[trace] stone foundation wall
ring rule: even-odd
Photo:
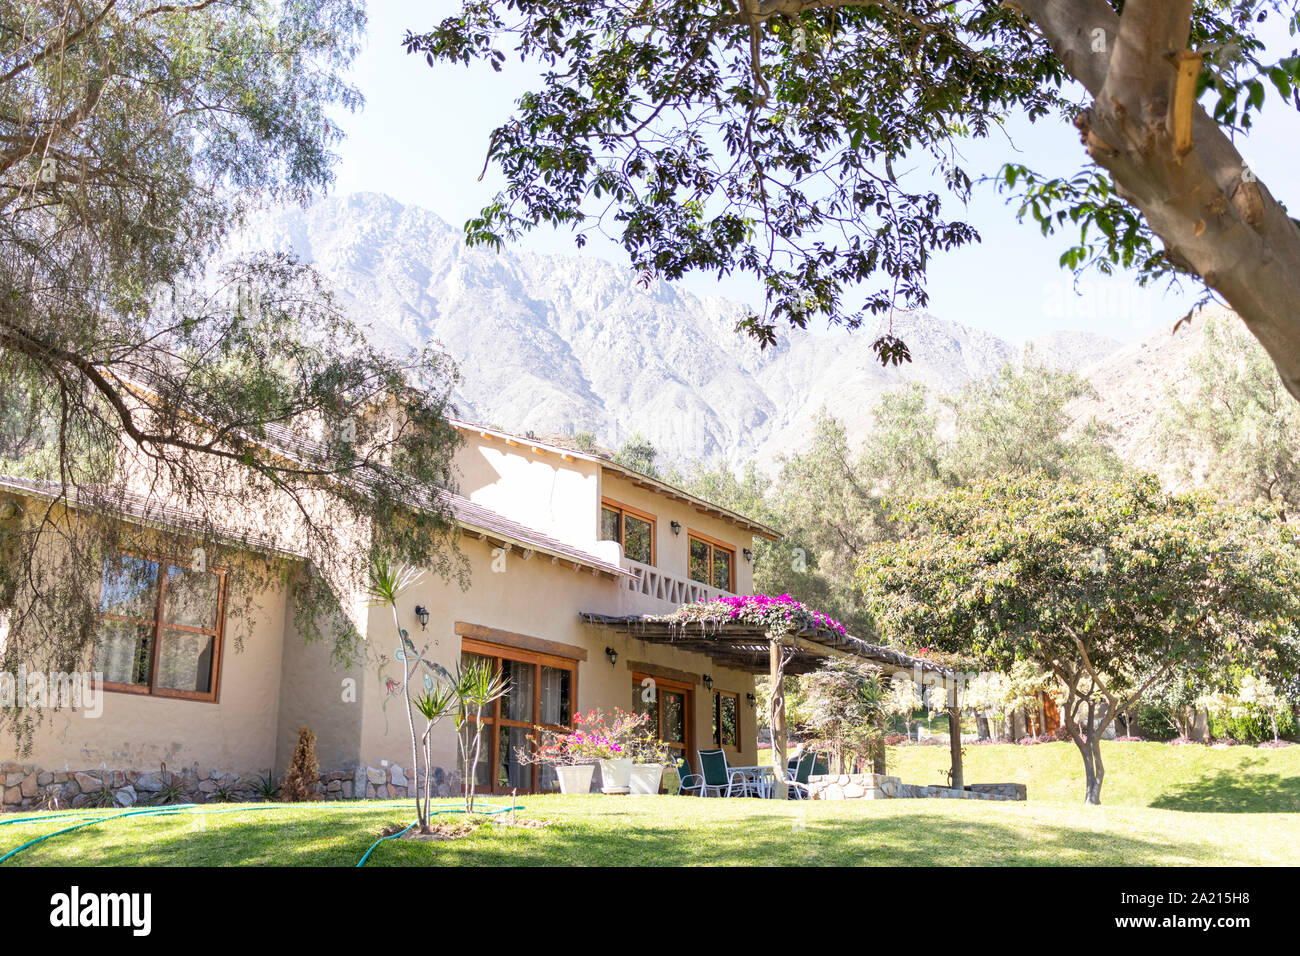
[[[969,784],[969,789],[973,792],[985,794],[997,794],[1009,799],[1023,801],[1027,799],[1027,788],[1025,784],[1015,783],[999,783],[995,784]]]
[[[7,762],[0,765],[0,810],[11,811],[110,805],[124,807],[159,803],[169,781],[181,791],[176,803],[252,802],[264,799],[258,791],[260,773],[236,773],[194,765],[180,770],[160,769],[155,771],[113,770],[104,767],[82,770],[46,770],[35,765]],[[411,769],[390,764],[378,767],[362,766],[323,772],[312,790],[322,800],[391,799],[408,797],[414,774]],[[455,796],[462,785],[459,771],[435,767],[431,794],[439,799]]]
[[[828,800],[855,799],[932,798],[998,800],[1026,800],[1026,787],[1021,784],[976,784],[967,789],[959,790],[943,786],[905,784],[897,777],[872,773],[811,776],[808,782],[809,793],[812,799]]]

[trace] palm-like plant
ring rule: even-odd
[[[419,792],[419,779],[412,782],[417,788],[417,815],[423,828],[427,828],[431,795],[432,767],[431,750],[432,742],[431,737],[433,728],[442,718],[455,711],[458,700],[455,689],[438,682],[413,701],[415,707],[426,720],[426,726],[421,738],[421,747],[424,760],[423,791]]]
[[[365,593],[369,607],[390,607],[400,643],[395,657],[402,662],[404,674],[403,689],[412,750],[412,770],[417,778],[410,785],[414,791],[420,833],[429,833],[429,802],[431,773],[431,734],[433,726],[452,709],[455,698],[455,688],[447,689],[426,678],[426,690],[417,701],[412,698],[411,681],[423,659],[424,651],[418,651],[398,619],[397,606],[399,597],[417,583],[423,575],[422,571],[406,565],[394,567],[382,558],[372,561]],[[427,719],[423,736],[417,737],[413,706]],[[421,754],[423,759],[424,792],[419,792],[419,773],[421,769]]]
[[[463,786],[466,813],[473,813],[476,780],[476,770],[481,751],[482,715],[484,708],[505,695],[509,688],[509,679],[498,673],[490,661],[474,660],[458,667],[453,687],[458,703],[456,718],[457,739],[463,768]]]

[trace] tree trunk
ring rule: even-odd
[[[1092,736],[1085,738],[1080,736],[1075,733],[1075,742],[1082,755],[1085,771],[1085,803],[1096,805],[1101,804],[1100,795],[1104,778],[1104,767],[1102,761],[1099,744],[1099,740],[1095,740]]]
[[[1167,256],[1181,268],[1193,272],[1227,300],[1268,353],[1290,393],[1300,399],[1300,313],[1293,306],[1300,297],[1300,230],[1251,170],[1218,124],[1194,100],[1194,92],[1180,92],[1171,58],[1197,68],[1187,50],[1192,0],[1127,0],[1121,18],[1105,0],[1010,0],[1044,35],[1067,71],[1096,98],[1076,119],[1088,155],[1111,175],[1118,194],[1141,212],[1149,227],[1165,244]]]
[[[950,731],[951,781],[952,788],[958,790],[964,789],[964,777],[962,757],[961,719],[959,710],[955,707],[948,710],[949,724]]]
[[[976,725],[978,737],[981,741],[991,739],[991,732],[989,718],[982,712],[978,712],[976,716]]]
[[[1082,732],[1077,714],[1078,704],[1073,704],[1062,711],[1062,717],[1071,738],[1080,752],[1083,760],[1085,773],[1085,804],[1097,805],[1101,803],[1100,796],[1105,773],[1100,748],[1101,732],[1104,728],[1094,729],[1095,708],[1093,702],[1089,701],[1087,707],[1086,735]]]
[[[877,774],[883,775],[887,773],[886,755],[886,748],[883,739],[877,742],[873,752],[873,772]]]

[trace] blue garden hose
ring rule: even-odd
[[[382,837],[373,843],[355,866],[358,868],[363,866],[373,851],[384,841],[397,838],[403,835],[418,824],[418,819],[399,832]],[[437,809],[430,809],[430,816],[442,814],[464,814],[468,812],[462,807],[448,807]],[[493,815],[516,809],[525,809],[512,803],[511,807],[493,807],[486,805],[482,812],[486,815]],[[475,813],[481,812],[476,809]]]
[[[30,840],[0,856],[0,864],[23,851],[53,837],[100,823],[127,817],[162,815],[201,815],[268,810],[281,810],[295,808],[298,804],[268,803],[263,805],[210,809],[198,804],[178,804],[129,810],[105,816],[85,815],[85,808],[61,811],[52,811],[44,814],[0,821],[0,825],[26,823],[79,821],[76,825],[63,828]],[[368,849],[356,866],[362,866],[377,846],[385,840],[401,836],[417,824],[413,823],[400,832],[381,838]],[[321,804],[312,809],[360,809],[355,801],[341,801]],[[475,812],[493,815],[523,807],[512,804],[508,807],[494,807],[487,805]],[[445,806],[430,810],[430,815],[465,813],[464,807]],[[383,809],[386,802],[405,806],[406,801],[376,801],[367,807]]]
[[[401,836],[419,824],[416,820],[399,832],[383,837],[373,843],[354,867],[358,868],[362,867],[376,847],[386,840],[393,839]]]
[[[70,827],[64,828],[35,838],[0,856],[0,864],[28,848],[60,834],[72,832],[98,823],[129,816],[150,815],[176,813],[185,808],[196,806],[190,804],[126,811],[104,817],[97,817]]]

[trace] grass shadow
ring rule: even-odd
[[[1286,776],[1275,773],[1256,773],[1244,774],[1236,770],[1221,770],[1193,781],[1176,786],[1153,799],[1150,804],[1153,808],[1194,812],[1253,813],[1300,812],[1300,777]]]

